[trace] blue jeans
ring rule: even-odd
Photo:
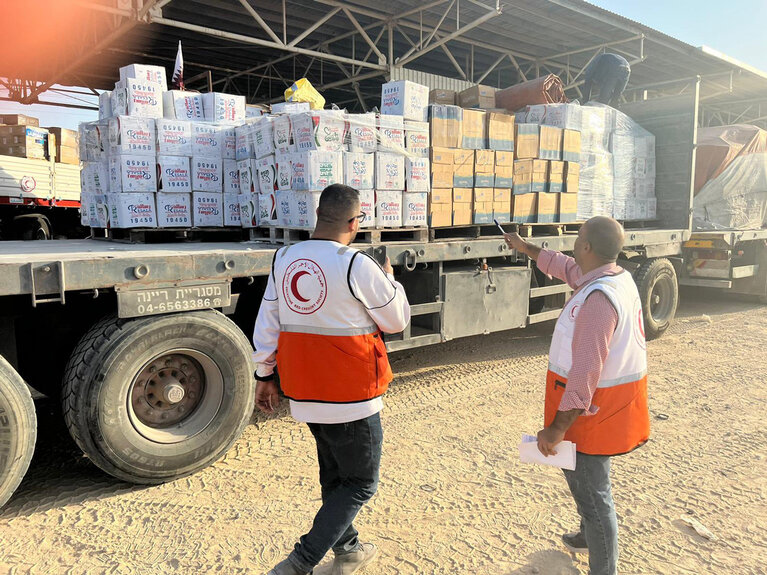
[[[618,556],[618,525],[611,491],[610,470],[610,457],[583,454],[579,452],[576,458],[576,467],[574,471],[564,470],[564,474],[576,504],[581,520],[581,531],[585,536],[589,552],[589,567],[590,575],[616,575]]]
[[[323,504],[316,515],[311,530],[301,537],[288,558],[298,569],[308,573],[317,565],[331,547],[336,555],[354,552],[362,548],[353,522],[363,504],[370,500],[377,490],[383,437],[380,415],[377,413],[364,419],[348,423],[332,424],[307,424],[316,440],[320,473],[320,480]]]

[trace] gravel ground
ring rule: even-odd
[[[523,432],[533,433],[541,426],[545,369],[551,325],[465,339],[392,355],[396,381],[387,397],[383,420],[386,433],[380,491],[356,522],[364,539],[378,543],[381,556],[364,574],[465,574],[502,575],[587,573],[585,560],[568,555],[559,542],[560,533],[575,527],[577,514],[559,470],[519,464],[516,447]],[[48,400],[37,402],[41,427],[35,459],[16,495],[0,513],[0,574],[261,574],[283,557],[309,525],[320,500],[314,445],[306,427],[291,420],[283,406],[277,417],[254,416],[242,437],[219,463],[194,476],[161,486],[136,487],[105,476],[78,453]],[[614,459],[613,481],[620,526],[622,574],[763,574],[767,546],[767,432],[765,428],[767,307],[709,293],[685,292],[675,325],[663,338],[649,344],[652,441],[634,453]],[[680,518],[696,518],[717,537],[713,541],[700,536]]]

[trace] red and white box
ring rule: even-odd
[[[200,121],[204,120],[203,106],[202,101],[202,94],[184,91],[172,90],[163,93],[163,118],[171,119]]]
[[[405,160],[404,156],[398,154],[382,152],[376,152],[375,165],[375,189],[380,190],[403,190],[405,186]]]
[[[124,193],[120,194],[110,194],[106,197],[109,210],[109,220],[111,228],[157,228],[157,222],[155,204],[155,194],[147,193]]]
[[[425,122],[428,120],[429,87],[404,80],[399,80],[386,83],[382,85],[381,114],[402,116],[410,120]]]
[[[405,146],[407,153],[411,156],[415,156],[428,158],[430,142],[429,133],[429,126],[428,122],[419,122],[406,120],[404,123],[405,139]]]
[[[212,122],[239,122],[245,120],[245,96],[227,94],[223,93],[210,92],[202,94],[203,111],[205,119]]]
[[[166,156],[162,155],[157,157],[157,188],[158,192],[172,193],[191,193],[192,189],[191,178],[190,161],[188,157],[172,156]]]
[[[133,117],[121,115],[110,119],[108,124],[110,154],[130,154],[138,156],[154,156],[156,152],[156,131],[155,120],[148,118]]]
[[[239,194],[231,194],[225,193],[223,196],[224,218],[224,227],[241,227],[241,210],[239,200]]]
[[[376,190],[376,223],[377,227],[396,228],[402,227],[403,204],[403,191],[381,190]]]
[[[259,226],[273,225],[277,225],[277,215],[276,192],[275,193],[265,194],[259,194],[259,217],[258,215]]]
[[[192,209],[193,225],[196,227],[223,227],[223,193],[194,192],[192,195]]]
[[[192,155],[198,157],[223,158],[223,133],[220,127],[213,124],[198,122],[192,122],[191,126],[192,134]]]
[[[402,116],[393,116],[379,115],[377,119],[378,133],[379,138],[377,150],[387,152],[395,152],[401,154],[405,153],[405,140],[404,121]]]
[[[375,209],[376,205],[375,198],[375,190],[359,190],[360,200],[360,211],[366,215],[365,219],[360,222],[360,228],[375,228],[376,224]]]
[[[140,156],[128,154],[118,154],[110,157],[109,164],[110,186],[110,192],[115,193],[155,193],[157,190],[156,161],[154,157]]]
[[[238,197],[240,208],[241,227],[246,228],[254,228],[259,226],[259,194],[240,194]]]
[[[148,65],[142,64],[133,64],[121,67],[119,70],[120,80],[125,81],[133,79],[146,82],[159,84],[164,92],[168,88],[165,68],[161,66]]]
[[[156,193],[157,217],[158,227],[163,228],[185,228],[192,227],[192,198],[191,193],[178,194],[176,193]]]
[[[344,184],[359,190],[370,190],[374,189],[375,171],[375,157],[373,153],[344,152],[343,155],[344,164],[343,168],[344,178]]]
[[[272,155],[256,160],[257,179],[258,183],[257,187],[261,193],[270,193],[276,191],[277,187],[276,180],[276,170],[275,157]]]
[[[223,189],[225,194],[241,194],[238,164],[236,160],[229,159],[225,159],[223,163]]]
[[[418,157],[407,157],[405,160],[406,184],[406,190],[409,192],[428,192],[430,188],[430,164],[428,158]]]
[[[402,225],[406,227],[427,227],[427,222],[428,194],[424,192],[404,192],[402,203],[403,208],[402,217]]]
[[[157,153],[162,155],[183,156],[192,156],[192,139],[191,122],[182,120],[156,119]]]
[[[192,178],[192,191],[197,192],[223,193],[223,161],[219,158],[193,157],[191,162]]]
[[[376,127],[376,114],[371,112],[363,114],[347,114],[346,119],[348,126],[350,144],[349,148],[351,152],[366,153],[375,152],[378,147],[378,135]]]

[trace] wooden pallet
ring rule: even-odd
[[[429,234],[429,241],[441,241],[458,240],[475,239],[483,237],[494,236],[500,237],[500,231],[495,224],[477,224],[471,225],[431,228],[428,230]],[[507,233],[517,232],[519,228],[519,224],[511,223],[500,224]]]
[[[385,242],[405,241],[410,242],[428,242],[428,228],[364,228],[359,230],[353,244],[375,244]],[[289,245],[309,239],[313,231],[305,228],[282,227],[276,226],[264,227],[250,229],[250,241],[266,242],[279,245]]]
[[[659,227],[660,223],[656,218],[652,220],[640,220],[620,221],[625,229],[648,229],[655,228]]]
[[[532,223],[520,225],[518,233],[523,237],[548,236],[560,236],[568,234],[577,234],[584,222],[572,222],[570,223]]]
[[[109,241],[122,243],[148,244],[190,242],[239,242],[248,239],[247,231],[240,227],[206,228],[140,228],[136,229],[96,228],[91,228],[91,238],[104,241]]]

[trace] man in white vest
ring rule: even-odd
[[[388,257],[383,268],[367,254],[350,247],[362,220],[373,215],[361,213],[359,193],[349,186],[334,184],[322,191],[317,212],[318,223],[310,240],[277,250],[258,315],[253,336],[257,405],[263,412],[272,412],[279,401],[278,389],[272,375],[276,365],[283,394],[290,399],[290,412],[296,420],[307,423],[317,445],[322,504],[309,531],[302,536],[289,556],[270,571],[268,575],[308,575],[331,548],[335,552],[331,575],[350,575],[369,564],[377,555],[376,545],[361,542],[353,522],[360,509],[377,491],[383,434],[379,413],[383,407],[382,397],[393,378],[381,332],[398,333],[407,326],[411,312],[403,286],[395,281]]]
[[[615,264],[623,246],[624,234],[622,226],[609,217],[594,217],[582,226],[574,247],[574,258],[558,252],[542,249],[524,240],[518,234],[505,234],[509,246],[536,261],[540,270],[567,283],[575,291],[559,316],[552,339],[546,385],[545,426],[538,434],[538,448],[546,456],[555,454],[557,444],[566,439],[576,444],[576,470],[564,472],[581,520],[578,532],[563,535],[563,542],[570,551],[589,553],[590,575],[617,575],[618,547],[617,519],[611,491],[610,457],[627,453],[644,444],[649,438],[649,414],[647,402],[647,363],[642,311],[639,295],[631,274]]]

